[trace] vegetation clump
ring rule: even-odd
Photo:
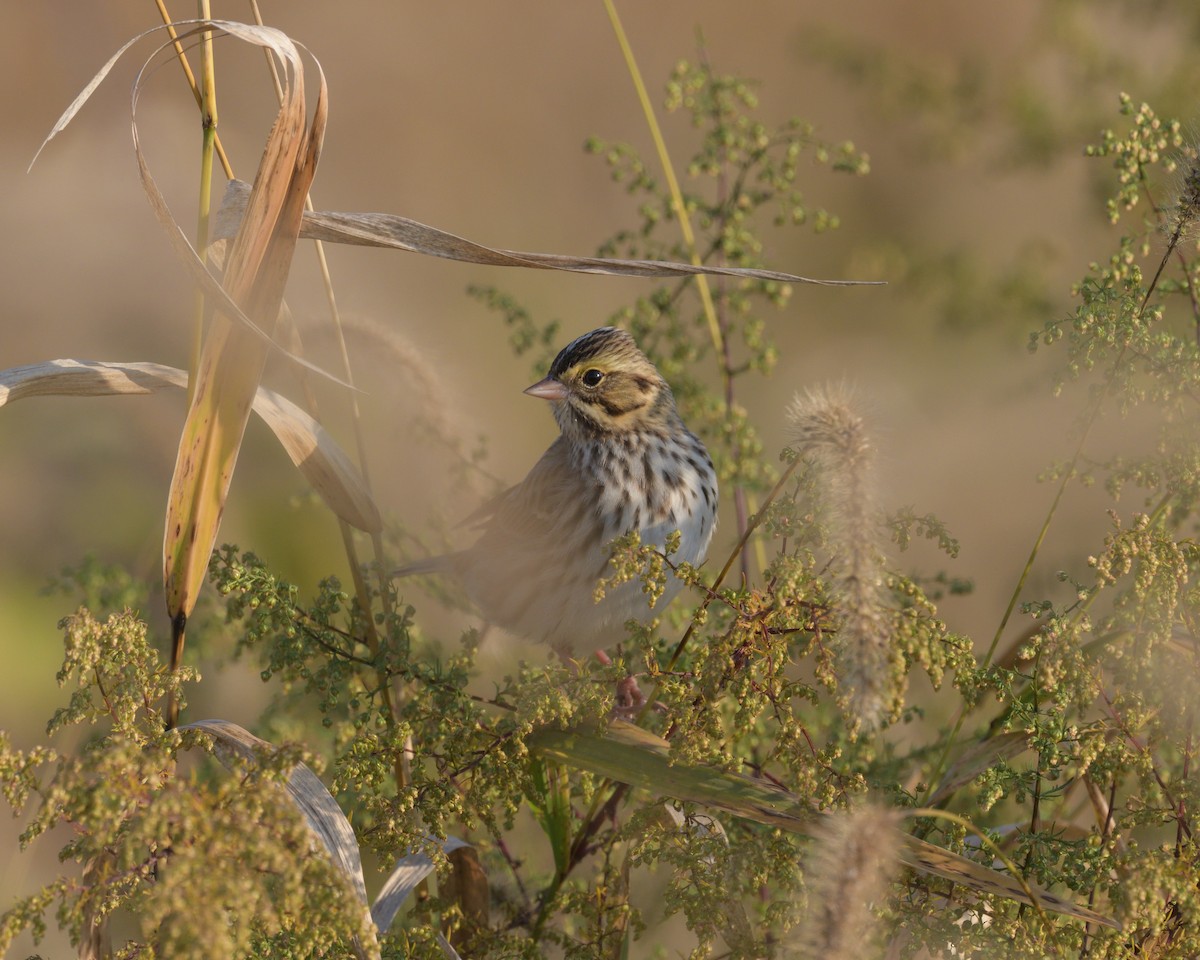
[[[653,598],[669,574],[686,582],[685,598],[659,620],[629,624],[610,662],[533,658],[496,677],[480,666],[480,632],[432,637],[432,598],[384,573],[414,545],[397,524],[366,537],[347,532],[353,582],[329,577],[307,598],[249,552],[222,546],[207,565],[213,601],[182,617],[195,643],[231,637],[227,656],[253,665],[270,695],[254,740],[217,725],[173,723],[201,676],[184,662],[168,663],[130,608],[139,586],[90,564],[64,577],[84,605],[62,622],[68,702],[48,723],[46,745],[19,750],[0,732],[0,787],[26,825],[21,843],[61,843],[62,875],[8,907],[0,920],[0,953],[25,929],[42,937],[51,912],[84,956],[613,957],[654,952],[665,919],[681,917],[691,957],[1188,957],[1200,953],[1194,765],[1200,613],[1196,533],[1200,485],[1200,304],[1196,297],[1200,162],[1177,124],[1122,96],[1121,123],[1087,151],[1116,170],[1105,213],[1126,231],[1075,287],[1076,309],[1031,335],[1030,348],[1055,351],[1061,378],[1090,385],[1073,454],[1046,474],[1058,491],[1042,532],[1074,484],[1100,482],[1111,495],[1110,530],[1052,596],[1029,600],[1024,569],[993,637],[958,636],[938,616],[940,594],[964,584],[905,572],[905,551],[916,537],[954,558],[959,544],[934,515],[890,503],[871,478],[874,436],[857,394],[837,385],[801,393],[790,410],[790,447],[770,451],[742,401],[746,378],[769,374],[780,359],[769,321],[791,287],[764,277],[670,280],[614,314],[672,384],[684,416],[712,453],[726,504],[728,534],[701,568],[632,536],[617,542],[599,591],[636,579]],[[806,123],[763,124],[750,83],[716,73],[704,58],[677,66],[667,85],[666,109],[684,111],[696,130],[687,191],[674,191],[629,146],[588,142],[636,202],[638,221],[603,244],[600,255],[764,269],[763,229],[806,224],[821,234],[840,222],[800,190],[814,167],[861,176],[870,163],[853,145],[821,142]],[[504,318],[514,350],[542,362],[561,338],[501,290],[474,290]],[[1148,450],[1093,460],[1088,442],[1097,420],[1113,410],[1154,425]],[[648,697],[634,723],[613,717],[614,689],[633,673]],[[909,692],[918,684],[952,702],[942,722]],[[696,229],[691,242],[672,239],[684,218]]]

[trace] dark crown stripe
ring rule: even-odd
[[[637,351],[630,334],[616,328],[604,327],[585,334],[575,339],[561,350],[550,367],[550,377],[557,377],[572,367],[607,352],[625,351]]]

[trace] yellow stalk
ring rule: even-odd
[[[604,0],[604,4],[651,134],[691,263],[696,266],[703,266],[695,240],[695,236],[666,144],[642,76],[613,0]],[[717,357],[725,357],[725,339],[717,317],[710,286],[706,276],[702,274],[695,278],[711,340]],[[723,390],[728,402],[732,397],[732,375],[726,363],[722,362],[720,368]],[[760,570],[765,570],[767,565],[766,549],[761,539],[754,542],[754,554]],[[754,513],[753,498],[746,491],[748,512]],[[729,403],[728,415],[732,415],[732,402]]]
[[[211,217],[213,160],[218,122],[215,83],[215,63],[213,53],[213,40],[211,31],[204,31],[200,45],[201,69],[200,106],[202,122],[202,148],[197,230],[197,250],[202,261],[207,264]],[[197,287],[194,293],[194,308],[189,365],[188,402],[190,406],[194,395],[202,345],[205,311],[205,299],[202,289]],[[202,19],[211,19],[210,0],[199,0],[198,16]]]
[[[760,538],[755,539],[753,543],[754,554],[760,573],[765,572],[768,564],[764,539]],[[757,503],[757,499],[751,490],[745,491],[746,506],[750,516],[756,515],[759,510]]]
[[[172,42],[186,80],[194,96],[198,107],[203,107],[201,91],[174,26],[172,20],[163,0],[154,0]],[[218,136],[214,134],[214,148],[227,179],[234,179],[234,173],[230,160],[226,154]]]
[[[651,133],[679,222],[682,235],[687,246],[691,263],[696,266],[702,265],[695,241],[695,237],[668,151],[652,105],[631,47],[612,0],[604,0],[605,7]],[[724,354],[724,339],[718,322],[707,278],[703,275],[697,275],[696,281],[713,344],[719,357]],[[728,372],[722,368],[722,379],[728,379]]]

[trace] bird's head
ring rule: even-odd
[[[641,351],[627,332],[613,327],[603,327],[582,335],[563,348],[551,365],[548,375],[525,390],[527,394],[550,401],[561,430],[568,438],[581,440],[601,435],[667,428],[676,414],[671,390],[655,367]]]

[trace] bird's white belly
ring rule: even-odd
[[[609,541],[625,534],[636,527],[642,544],[664,551],[668,538],[678,530],[680,536],[678,548],[668,559],[674,564],[685,562],[696,566],[704,561],[715,527],[715,511],[708,506],[703,492],[707,484],[712,504],[716,502],[715,477],[688,469],[678,486],[666,492],[652,503],[644,502],[626,505],[618,502],[619,494],[609,487],[601,497],[608,515],[621,517],[619,523],[611,524],[606,533]],[[593,605],[592,615],[599,613],[608,624],[618,628],[630,619],[646,620],[672,600],[684,585],[673,573],[669,573],[662,597],[652,607],[639,579],[616,586],[607,592],[598,609]]]

